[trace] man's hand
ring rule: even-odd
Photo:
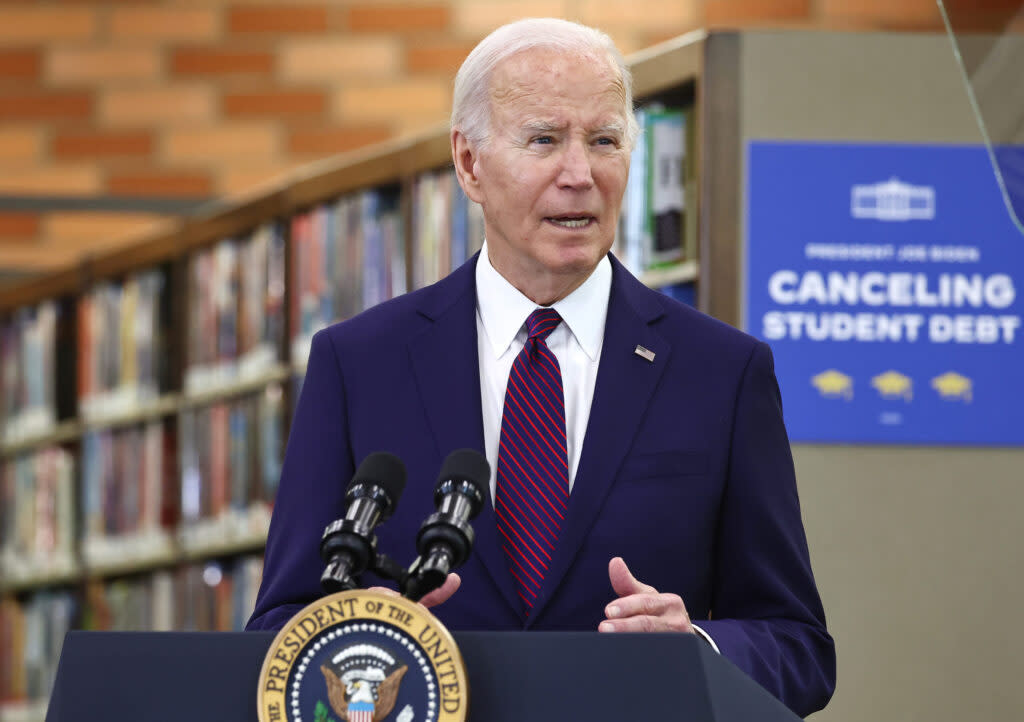
[[[457,590],[461,584],[461,577],[457,574],[453,572],[448,574],[446,579],[442,586],[426,594],[420,601],[421,604],[428,608],[436,606],[448,600]]]
[[[448,600],[457,590],[461,584],[461,577],[455,572],[449,573],[443,585],[427,594],[418,602],[427,608],[436,606]],[[390,596],[400,596],[396,591],[386,587],[370,587],[368,591],[380,592]]]
[[[682,599],[676,594],[662,594],[652,587],[636,580],[621,557],[614,557],[609,564],[609,575],[612,586],[619,598],[611,602],[606,608],[606,620],[600,623],[598,632],[676,632],[693,633],[693,627]]]

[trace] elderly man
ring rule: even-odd
[[[763,343],[644,287],[610,255],[636,133],[630,77],[620,55],[604,33],[561,20],[526,20],[500,28],[474,48],[456,78],[451,140],[455,170],[466,194],[484,208],[486,243],[478,256],[434,286],[397,298],[316,335],[292,430],[266,552],[265,576],[250,628],[275,628],[320,594],[319,536],[327,523],[343,515],[345,487],[357,464],[371,451],[391,451],[407,462],[411,478],[396,513],[379,531],[381,551],[402,561],[413,556],[418,525],[431,511],[434,476],[447,453],[464,446],[485,452],[492,468],[491,493],[474,525],[478,541],[462,572],[426,599],[449,629],[580,629],[697,633],[801,715],[825,706],[834,685],[834,650],[813,580],[770,352]]]

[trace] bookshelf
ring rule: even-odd
[[[11,288],[0,295],[2,434],[0,438],[0,666],[0,721],[42,719],[62,637],[67,628],[230,629],[243,625],[258,588],[263,546],[292,409],[314,331],[384,300],[443,277],[480,247],[483,214],[462,195],[451,168],[447,125],[424,134],[314,163],[244,196],[215,203],[196,216],[169,224],[129,247]],[[700,100],[705,35],[698,31],[630,57],[638,103],[685,110],[685,204],[677,261],[660,267],[634,269],[650,287],[694,286],[701,274],[696,254]]]

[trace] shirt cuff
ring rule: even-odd
[[[707,642],[712,648],[716,653],[721,654],[720,650],[715,642],[708,633],[707,633],[697,625],[691,625],[695,633],[697,634]]]

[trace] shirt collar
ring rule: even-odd
[[[537,306],[496,271],[490,262],[485,240],[476,267],[476,284],[478,312],[492,352],[496,359],[506,352],[525,322],[526,318]],[[569,295],[552,306],[560,315],[568,328],[589,358],[596,362],[601,347],[611,287],[612,273],[610,262],[605,255],[584,283]]]

